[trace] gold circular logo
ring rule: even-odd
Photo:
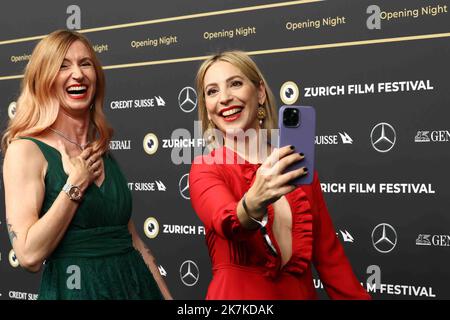
[[[10,103],[8,109],[8,115],[10,119],[13,119],[16,113],[16,107],[17,105],[15,101],[14,101]]]
[[[11,265],[11,266],[15,268],[19,266],[19,262],[17,258],[13,249],[11,249],[9,253],[9,261]]]
[[[291,105],[295,103],[299,97],[299,89],[296,83],[295,83],[291,81],[287,81],[281,86],[280,93],[280,97],[283,102],[287,105]]]
[[[159,231],[159,225],[156,219],[152,217],[150,217],[146,219],[144,223],[144,231],[147,237],[151,239],[153,239],[158,235]]]
[[[144,138],[143,143],[143,147],[146,153],[150,155],[153,155],[157,151],[159,144],[158,139],[156,135],[152,133],[148,133]]]

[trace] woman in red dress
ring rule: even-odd
[[[206,240],[213,269],[213,277],[207,292],[206,299],[317,299],[312,274],[313,263],[330,298],[335,299],[371,299],[355,276],[337,236],[323,198],[317,172],[308,172],[305,167],[287,173],[283,173],[290,164],[302,160],[305,155],[289,146],[277,149],[270,146],[271,130],[276,128],[276,108],[273,95],[256,64],[244,52],[228,51],[211,57],[202,64],[197,74],[197,83],[199,114],[203,129],[212,133],[208,140],[213,149],[210,154],[196,158],[189,174],[190,195],[193,207],[205,226]],[[313,184],[299,187],[289,184],[293,179],[306,174],[313,174]],[[263,129],[269,129],[266,137],[262,136]],[[219,136],[226,137],[222,144]]]

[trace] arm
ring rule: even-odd
[[[17,140],[10,144],[5,156],[3,170],[3,176],[5,188],[5,202],[8,230],[12,246],[21,266],[32,272],[39,271],[43,262],[54,250],[62,238],[78,207],[78,203],[69,199],[67,195],[61,192],[45,215],[39,218],[39,213],[43,203],[45,192],[44,179],[47,167],[47,163],[39,149],[34,143],[28,140]],[[73,184],[77,184],[86,188],[86,175],[80,174],[80,170],[74,170],[68,178]]]
[[[142,256],[146,264],[153,276],[163,296],[167,300],[174,300],[165,282],[160,273],[157,265],[156,260],[149,248],[147,248],[142,240],[139,236],[131,219],[128,224],[128,228],[132,237],[133,246]]]
[[[212,164],[198,163],[194,162],[191,167],[189,178],[189,187],[191,202],[194,209],[206,228],[212,230],[222,237],[230,239],[239,238],[244,238],[254,232],[246,229],[255,229],[258,225],[250,219],[245,213],[240,199],[236,199],[229,188],[224,179],[216,170],[216,166]]]
[[[336,232],[326,206],[321,189],[317,173],[315,172],[312,186],[313,198],[313,205],[317,214],[314,220],[314,236],[313,261],[326,290],[331,299],[370,299],[370,296],[362,286],[354,274],[349,261],[339,240],[336,235]]]
[[[200,161],[194,161],[189,177],[189,185],[192,205],[206,227],[213,230],[221,236],[231,239],[236,238],[244,239],[260,226],[253,219],[261,220],[266,211],[266,207],[277,200],[282,196],[294,190],[295,186],[288,184],[291,180],[307,173],[302,168],[287,173],[283,173],[286,167],[304,158],[297,153],[293,153],[293,147],[288,146],[274,150],[271,154],[262,164],[256,173],[256,177],[245,197],[248,211],[244,210],[242,197],[237,200],[215,165],[209,165]]]

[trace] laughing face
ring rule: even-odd
[[[232,131],[238,129],[246,130],[252,128],[257,130],[259,127],[257,116],[257,110],[258,104],[263,104],[265,100],[265,88],[263,84],[256,86],[245,76],[241,70],[230,63],[223,61],[217,61],[209,67],[204,76],[204,83],[205,101],[208,117],[222,132]]]
[[[88,110],[93,101],[96,85],[96,73],[94,65],[92,61],[90,53],[86,46],[80,41],[77,40],[70,46],[66,54],[56,78],[54,86],[61,105],[64,108],[73,112],[78,112]]]

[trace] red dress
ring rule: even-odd
[[[276,257],[271,254],[259,230],[249,230],[242,227],[237,217],[237,205],[246,191],[251,187],[255,178],[255,174],[260,165],[248,163],[228,148],[220,148],[205,156],[197,157],[190,170],[189,181],[191,201],[194,209],[205,226],[206,234],[206,241],[213,268],[213,277],[208,289],[206,299],[253,299],[257,300],[317,299],[313,281],[311,263],[313,263],[330,298],[335,299],[370,299],[369,295],[361,285],[353,273],[351,266],[338,239],[323,198],[317,173],[314,173],[314,180],[311,185],[299,187],[285,196],[291,208],[292,214],[292,257],[281,269],[281,254]],[[267,231],[278,252],[281,252],[272,231],[274,215],[273,207],[269,204]]]

